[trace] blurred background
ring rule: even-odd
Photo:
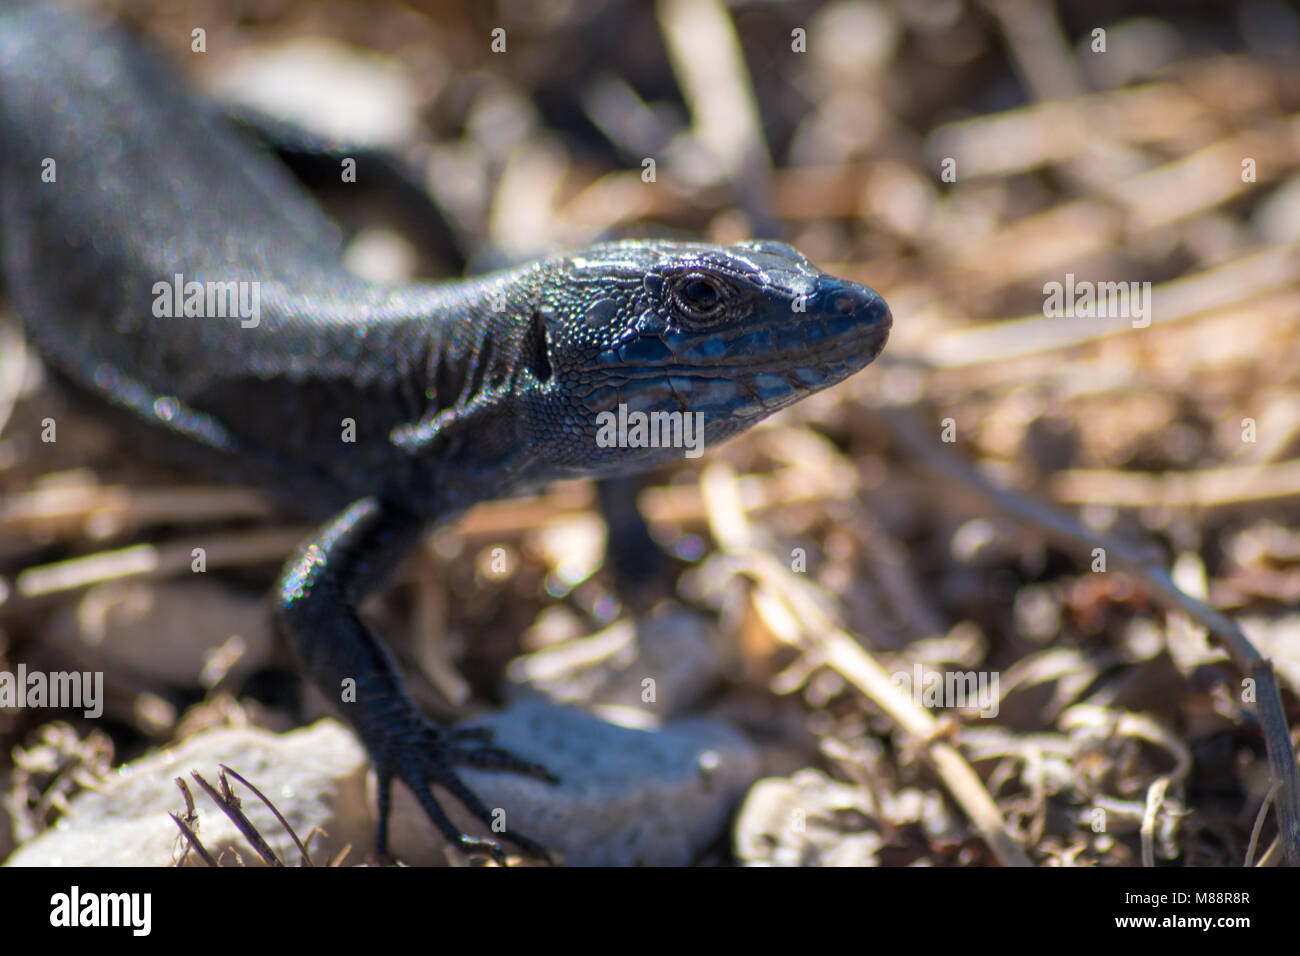
[[[886,354],[864,372],[703,457],[652,474],[637,500],[672,568],[658,600],[631,602],[613,588],[592,488],[560,485],[540,499],[485,505],[434,539],[381,609],[429,707],[499,702],[501,670],[552,698],[607,713],[621,699],[629,654],[679,671],[672,704],[640,719],[703,712],[737,724],[758,747],[763,778],[701,862],[897,865],[1237,865],[1261,857],[1275,837],[1265,739],[1241,655],[1224,651],[1194,607],[1179,609],[1139,566],[1169,570],[1171,586],[1224,612],[1275,665],[1287,726],[1298,718],[1300,635],[1300,14],[1292,3],[841,0],[837,2],[370,2],[106,2],[217,98],[291,122],[326,143],[389,153],[436,202],[440,221],[333,200],[351,268],[377,278],[457,276],[625,235],[786,239],[826,271],[873,286],[896,319]],[[265,624],[261,594],[302,528],[275,528],[257,496],[193,486],[134,458],[111,433],[50,447],[33,442],[40,375],[9,368],[0,402],[0,661],[116,646],[109,733],[92,747],[37,734],[31,715],[0,715],[0,753],[27,741],[8,812],[34,832],[54,820],[68,760],[100,766],[231,717],[280,730],[292,725],[294,682]],[[997,713],[905,706],[877,678],[916,669],[998,675]],[[1045,284],[1073,281],[1151,283],[1149,321],[1047,314]],[[202,586],[181,579],[187,529],[199,522],[230,536],[220,575]],[[182,549],[178,564],[91,570],[83,561],[139,543]],[[935,746],[959,750],[975,781],[950,774]],[[231,633],[242,643],[215,672],[205,644],[229,647]],[[992,805],[1005,830],[972,822]],[[193,28],[205,30],[206,53],[191,53]]]

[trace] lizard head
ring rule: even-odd
[[[699,455],[697,445],[719,443],[787,405],[842,380],[870,363],[884,347],[892,319],[884,299],[867,287],[823,273],[788,244],[753,240],[729,246],[664,241],[630,241],[601,244],[545,264],[534,313],[532,350],[538,381],[530,411],[537,434],[551,434],[544,455],[557,470],[580,465],[582,472],[612,474],[641,470],[663,460]]]

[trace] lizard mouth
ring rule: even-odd
[[[893,319],[888,308],[877,296],[878,311],[866,322],[855,314],[814,319],[793,330],[787,328],[760,330],[738,338],[734,349],[695,361],[683,360],[674,355],[662,361],[642,360],[625,364],[615,369],[598,369],[606,373],[608,383],[665,377],[715,380],[721,377],[763,375],[804,375],[842,365],[851,366],[845,375],[864,367],[878,356],[886,344]]]

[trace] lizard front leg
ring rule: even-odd
[[[279,628],[299,656],[308,675],[325,694],[339,703],[373,759],[378,779],[378,812],[377,853],[385,856],[392,779],[397,778],[409,786],[432,821],[454,845],[467,852],[485,852],[500,862],[505,856],[498,842],[464,835],[447,817],[429,787],[435,782],[448,790],[476,817],[491,826],[492,812],[458,777],[454,765],[510,771],[554,781],[548,771],[491,744],[491,732],[481,728],[447,729],[432,722],[419,711],[405,690],[387,650],[357,617],[359,602],[383,584],[418,540],[423,523],[405,508],[373,497],[357,500],[322,526],[286,564],[277,585],[276,616]],[[529,854],[547,858],[544,847],[512,830],[509,839]],[[344,693],[354,687],[356,697]]]

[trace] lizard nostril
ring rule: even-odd
[[[832,309],[836,314],[843,315],[849,315],[853,313],[858,303],[855,297],[847,294],[840,294],[833,298],[831,304]]]

